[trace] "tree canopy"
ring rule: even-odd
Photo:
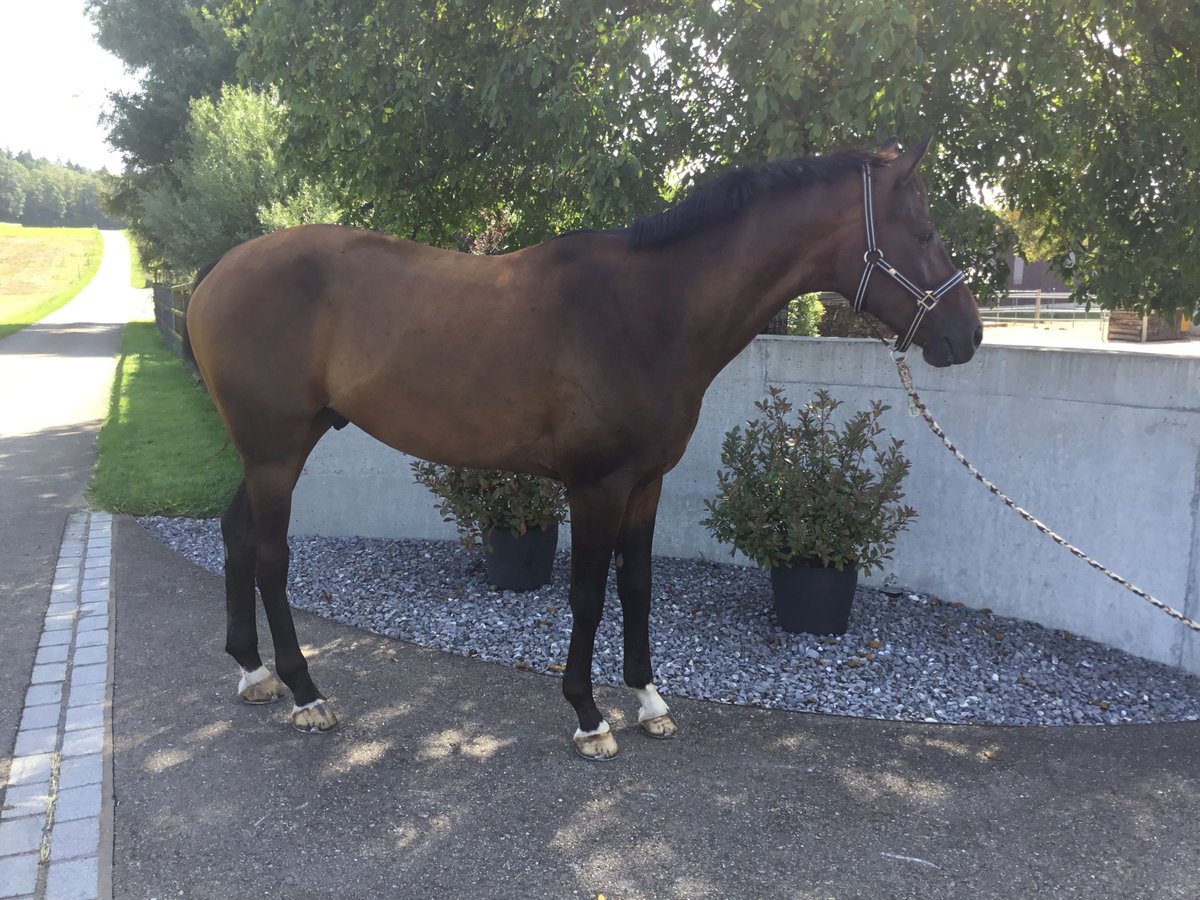
[[[192,101],[178,157],[167,168],[169,179],[162,179],[138,199],[142,227],[154,236],[168,268],[176,273],[193,270],[239,243],[278,227],[310,221],[337,221],[341,211],[318,186],[292,180],[278,164],[277,151],[284,138],[282,107],[273,95],[227,85],[215,101],[203,96]]]
[[[253,81],[277,85],[291,113],[290,151],[304,171],[332,173],[359,204],[369,204],[368,223],[424,241],[451,247],[460,235],[487,228],[499,212],[511,220],[510,239],[524,244],[581,224],[622,222],[660,203],[669,171],[693,156],[692,99],[678,88],[694,77],[706,77],[707,66],[689,52],[697,30],[670,4],[637,4],[616,10],[597,3],[458,2],[398,5],[380,0],[302,0],[296,3],[251,3],[242,72]]]
[[[71,163],[61,164],[23,152],[14,154],[7,150],[0,150],[0,221],[46,227],[93,227],[116,228],[123,227],[124,223],[102,211],[102,200],[113,178],[105,173],[89,171]]]
[[[1199,223],[1200,76],[1200,17],[1190,0],[738,0],[711,4],[679,0],[492,0],[442,0],[428,5],[372,0],[171,0],[148,50],[134,48],[133,13],[160,0],[92,0],[108,45],[148,73],[141,99],[114,115],[114,135],[142,169],[164,164],[154,152],[179,153],[164,134],[182,135],[177,97],[214,96],[238,52],[237,78],[259,91],[277,90],[285,135],[281,160],[285,170],[337,193],[356,222],[446,247],[502,224],[509,245],[523,245],[572,227],[621,225],[663,206],[705,173],[769,158],[875,144],[894,134],[911,141],[935,132],[936,148],[926,166],[935,219],[982,301],[1003,286],[1013,231],[1009,220],[980,202],[985,189],[1016,210],[1068,277],[1079,298],[1104,304],[1196,310],[1200,296]],[[182,65],[173,50],[204,46],[214,55],[203,65]],[[168,110],[171,127],[154,132],[150,110]]]
[[[159,247],[163,238],[146,227],[142,207],[147,196],[165,191],[178,193],[180,186],[170,166],[184,154],[191,100],[200,97],[216,98],[223,84],[236,81],[237,48],[222,22],[213,14],[224,6],[223,0],[87,0],[87,8],[95,25],[97,42],[139,75],[140,90],[110,94],[111,110],[105,115],[109,143],[123,154],[127,166],[107,201],[114,212],[129,221],[132,229],[146,246]]]

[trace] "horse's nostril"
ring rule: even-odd
[[[983,332],[982,324],[976,328],[973,337],[974,343],[974,347],[977,348],[982,344]]]

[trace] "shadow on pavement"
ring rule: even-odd
[[[115,335],[117,342],[124,323],[75,322],[50,324],[38,323],[27,325],[21,330],[0,340],[0,356],[47,357],[79,358],[84,357],[112,357],[113,347],[105,343],[87,339],[99,335]]]
[[[118,593],[115,703],[116,841],[114,880],[117,896],[456,897],[897,897],[1194,896],[1200,796],[1200,725],[1028,729],[923,725],[821,717],[672,699],[684,732],[677,741],[656,742],[637,733],[635,703],[627,690],[598,689],[598,701],[616,730],[622,754],[609,764],[586,763],[571,752],[572,715],[557,680],[408,645],[295,613],[316,680],[336,703],[345,724],[328,737],[295,733],[286,722],[291,702],[252,708],[233,699],[237,670],[222,652],[224,620],[222,582],[178,557],[125,518],[117,526]]]

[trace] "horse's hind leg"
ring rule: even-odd
[[[659,695],[653,682],[649,635],[649,617],[652,593],[651,585],[652,545],[657,508],[661,490],[661,479],[657,479],[633,491],[627,506],[616,545],[617,586],[623,613],[624,657],[624,681],[634,691],[639,703],[638,720],[644,732],[655,738],[673,738],[678,729],[666,703]]]
[[[293,693],[294,701],[292,723],[300,731],[327,732],[339,724],[333,708],[316,686],[309,673],[308,664],[300,648],[286,594],[289,554],[287,542],[292,492],[308,453],[329,426],[328,422],[314,422],[307,438],[291,457],[268,463],[246,461],[246,484],[252,510],[255,538],[255,574],[273,639],[276,669],[279,677]]]
[[[255,602],[255,540],[252,517],[246,486],[243,480],[221,522],[225,552],[225,571],[227,622],[226,650],[240,666],[243,673],[238,685],[238,695],[243,701],[254,704],[266,703],[278,700],[284,687],[262,662],[259,654]]]

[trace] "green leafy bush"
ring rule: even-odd
[[[726,470],[718,473],[718,496],[705,504],[711,515],[702,522],[718,540],[729,544],[765,568],[798,563],[843,568],[849,564],[868,574],[891,558],[895,537],[917,513],[899,502],[903,497],[902,483],[911,465],[901,452],[902,442],[893,438],[880,450],[883,428],[879,420],[889,407],[876,401],[837,427],[833,414],[842,404],[822,390],[789,421],[793,407],[779,388],[770,387],[768,398],[755,404],[762,416],[727,432],[722,449],[722,463]]]
[[[289,112],[273,90],[260,91],[226,84],[218,96],[192,99],[187,126],[174,158],[167,168],[170,176],[139,188],[136,234],[151,240],[170,272],[188,273],[234,246],[275,229],[313,222],[337,222],[344,216],[333,190],[318,178],[297,178],[281,159],[281,149],[289,128]]]
[[[561,483],[547,478],[498,470],[478,470],[418,461],[411,464],[416,480],[441,499],[437,506],[447,522],[454,521],[464,546],[472,547],[488,528],[505,528],[516,538],[530,529],[554,527],[565,520],[567,511],[565,491]]]
[[[819,336],[819,325],[824,315],[825,309],[819,298],[819,294],[809,293],[796,298],[789,302],[787,309],[787,334],[793,336]]]

